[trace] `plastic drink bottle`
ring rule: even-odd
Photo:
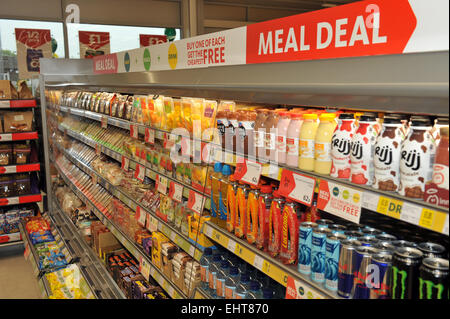
[[[262,185],[261,188],[261,193],[258,199],[257,233],[255,244],[257,248],[262,250],[267,251],[269,238],[269,213],[273,197],[272,194],[272,189],[271,185]]]
[[[258,220],[258,201],[260,193],[259,187],[251,185],[250,187],[251,189],[248,196],[247,207],[247,226],[246,235],[247,241],[251,244],[255,243],[257,235],[258,223],[257,218]]]
[[[300,130],[299,145],[299,167],[301,170],[312,171],[314,168],[314,150],[315,138],[318,125],[317,122],[317,114],[304,114],[303,116],[304,120]]]
[[[214,168],[214,172],[211,176],[211,219],[213,223],[218,224],[219,207],[220,191],[220,186],[222,175],[221,171],[222,169],[222,164],[220,163],[215,163]]]
[[[350,179],[350,165],[351,143],[352,138],[355,131],[355,122],[353,113],[344,113],[339,115],[338,126],[334,133],[333,132],[331,147],[332,166],[331,169],[330,176],[342,179]]]
[[[274,198],[271,204],[269,215],[269,241],[268,248],[269,254],[273,257],[278,256],[281,246],[281,216],[285,201],[279,194],[277,190],[272,194],[274,194]]]
[[[226,204],[227,208],[227,216],[226,227],[228,231],[232,233],[234,232],[236,215],[237,211],[237,202],[236,197],[238,185],[239,185],[233,175],[230,175],[228,179],[227,194],[227,200]]]
[[[225,230],[227,226],[228,211],[227,210],[227,195],[229,183],[229,177],[231,174],[231,169],[229,165],[223,165],[222,170],[222,176],[220,184],[219,203],[218,225]]]
[[[212,258],[212,249],[210,248],[206,248],[199,262],[200,264],[201,281],[201,285],[203,289],[208,290],[209,286],[208,284],[209,272],[209,268]]]
[[[250,278],[248,274],[249,273],[245,273],[241,274],[239,282],[236,288],[234,299],[245,299],[247,298],[247,294],[250,288]]]
[[[274,297],[274,290],[270,288],[266,288],[262,289],[263,300],[264,299],[273,299]]]
[[[233,266],[229,268],[228,276],[226,280],[225,281],[225,299],[235,299],[236,290],[239,283],[239,271],[237,267]]]
[[[214,254],[211,263],[210,261],[208,276],[208,284],[209,288],[208,290],[209,294],[213,296],[213,298],[216,294],[216,279],[217,273],[219,269],[221,260],[221,255],[219,254]]]
[[[281,164],[285,164],[286,160],[286,139],[289,125],[291,120],[289,112],[281,112],[280,114],[280,118],[277,125],[276,148],[276,159],[277,163]]]
[[[262,291],[260,285],[257,281],[250,281],[250,288],[247,294],[247,299],[263,299],[263,296]]]
[[[299,157],[299,141],[300,131],[303,121],[302,117],[304,116],[300,113],[293,113],[290,115],[291,119],[287,132],[286,139],[286,160],[285,162],[287,166],[294,167],[298,167]]]
[[[265,148],[265,122],[267,118],[268,113],[268,109],[261,109],[256,111],[257,112],[257,116],[255,121],[254,134],[254,144],[256,148],[257,154],[258,159],[267,159]]]
[[[284,206],[282,215],[281,219],[282,219],[281,247],[280,252],[281,261],[285,264],[296,264],[298,257],[298,233],[299,225],[297,215],[297,208],[294,202],[290,199],[286,199],[286,203]]]
[[[220,268],[218,270],[216,277],[216,294],[217,298],[222,299],[226,298],[225,297],[225,282],[228,276],[229,262],[226,260],[222,260],[220,264]]]
[[[331,152],[331,147],[332,137],[336,127],[335,114],[331,113],[324,113],[319,116],[320,122],[316,133],[315,140],[315,152],[314,171],[320,174],[329,175],[331,170],[332,163]]]
[[[251,189],[246,184],[240,181],[237,189],[236,200],[237,211],[235,221],[235,235],[240,238],[245,238],[246,234],[247,227],[246,226],[247,221],[246,220],[247,215],[246,213],[247,209],[247,205],[248,195]]]

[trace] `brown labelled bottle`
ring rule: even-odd
[[[229,112],[227,117],[228,121],[228,126],[225,130],[225,149],[234,152],[236,152],[236,133],[238,129],[238,112],[236,111],[234,112]]]
[[[228,119],[228,115],[229,111],[227,110],[222,110],[217,112],[216,117],[216,124],[218,137],[217,142],[215,139],[215,142],[221,143],[221,147],[224,148],[225,146],[225,140],[226,130],[229,125]]]
[[[245,155],[251,156],[255,156],[254,137],[254,129],[257,113],[253,111],[247,111],[241,113],[240,117],[238,117],[239,127],[239,141],[238,145],[242,146],[241,153]]]
[[[265,148],[265,122],[267,118],[269,110],[267,109],[260,109],[255,111],[258,113],[255,121],[254,134],[254,143],[256,150],[256,154],[259,160],[260,159],[267,159]]]
[[[276,159],[276,129],[278,122],[279,117],[279,113],[271,110],[268,114],[267,118],[265,122],[265,131],[266,129],[265,138],[265,142],[266,156],[268,160],[275,161]]]

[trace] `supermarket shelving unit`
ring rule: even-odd
[[[115,92],[200,97],[218,100],[222,99],[279,105],[323,106],[353,110],[374,110],[385,112],[448,116],[448,52],[421,53],[278,63],[213,67],[193,69],[93,75],[91,61],[87,60],[43,60],[41,64],[41,97],[45,96],[44,89],[62,89]],[[262,175],[279,180],[283,170],[288,170],[314,178],[318,182],[325,180],[356,189],[363,193],[362,208],[391,217],[393,222],[399,220],[448,236],[448,210],[420,201],[399,196],[394,193],[381,191],[368,187],[363,187],[329,177],[284,166],[263,165]],[[315,298],[338,298],[338,296],[297,272],[294,266],[286,266],[246,242],[236,237],[208,221],[204,226],[203,233],[214,241],[240,257],[285,286],[288,276],[297,281]],[[145,134],[147,129],[154,130],[156,139],[166,139],[170,132],[91,112],[61,105],[56,107],[56,111],[68,113],[128,130],[132,126],[137,127],[140,134]],[[78,133],[60,125],[59,129],[71,137],[92,147],[98,147],[102,153],[120,162],[124,156]],[[144,257],[140,248],[123,235],[120,230],[97,210],[98,216],[136,257]],[[140,204],[119,190],[110,188],[111,192],[133,209]],[[130,159],[130,169],[139,164],[146,166],[148,176],[154,180],[159,173],[148,166]],[[66,152],[66,156],[78,167],[88,173],[91,169]],[[398,214],[391,214],[385,209],[391,202],[404,209]],[[164,227],[171,228],[163,221],[158,219],[158,228],[164,233]],[[207,297],[207,293],[198,288],[194,295]],[[107,183],[99,175],[99,183],[108,189]],[[44,143],[48,150],[47,132],[44,132]],[[47,106],[43,99],[41,104],[43,115]],[[205,198],[205,209],[209,208],[209,199]],[[189,190],[188,184],[183,186],[185,191]],[[46,165],[50,161],[46,152]],[[51,178],[47,173],[47,186]],[[50,203],[53,194],[49,193]],[[229,156],[240,156],[233,153]]]

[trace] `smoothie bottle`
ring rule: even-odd
[[[352,150],[350,158],[351,162],[351,181],[356,184],[367,185],[372,185],[373,183],[374,174],[373,161],[375,144],[379,131],[379,125],[377,124],[375,114],[371,113],[364,113],[360,118],[358,127],[352,139]]]
[[[336,127],[335,114],[331,113],[324,113],[319,116],[320,122],[316,133],[315,140],[315,154],[314,171],[319,174],[330,175],[331,165],[332,167],[331,148],[332,137]]]
[[[291,120],[290,113],[288,112],[281,112],[277,127],[276,148],[276,159],[277,163],[281,164],[285,164],[286,162],[286,142],[287,134],[289,126]]]
[[[278,190],[273,193],[274,197],[269,211],[269,237],[268,250],[269,254],[273,257],[277,257],[279,255],[281,247],[281,232],[282,221],[281,217],[285,202],[284,198],[279,195]]]
[[[350,179],[350,164],[351,142],[353,135],[355,131],[354,118],[354,113],[343,113],[339,115],[338,126],[336,130],[333,134],[331,148],[332,167],[331,168],[330,176],[337,178],[344,179]]]
[[[225,133],[226,129],[229,125],[228,119],[228,115],[229,111],[227,110],[222,110],[217,112],[216,119],[217,137],[218,138],[213,141],[216,143],[220,143],[222,149],[225,145]]]
[[[282,220],[281,235],[281,244],[280,255],[281,261],[285,264],[295,264],[298,259],[298,250],[299,226],[297,214],[297,207],[293,201],[289,199],[286,199],[286,203],[284,206],[281,219]]]
[[[248,196],[247,207],[247,228],[246,235],[247,241],[251,244],[255,243],[257,237],[258,223],[257,218],[258,220],[258,202],[260,194],[260,187],[251,185],[250,187],[251,189]]]
[[[269,238],[269,213],[273,197],[272,194],[272,187],[269,185],[261,185],[261,191],[260,195],[258,199],[257,232],[256,241],[255,243],[257,248],[262,250],[267,251],[267,247]]]
[[[401,146],[405,138],[402,128],[402,124],[399,118],[385,116],[384,119],[381,132],[377,138],[375,145],[374,162],[374,182],[373,187],[377,189],[388,191],[397,191],[400,181],[400,170]]]
[[[286,138],[286,165],[292,167],[298,167],[299,157],[299,139],[301,127],[303,122],[303,118],[302,113],[290,113],[291,120],[288,127]]]
[[[218,222],[218,224],[221,228],[226,229],[227,222],[228,216],[227,204],[228,194],[227,195],[229,185],[230,183],[229,179],[231,175],[231,168],[230,166],[225,164],[222,168],[222,177],[220,181],[219,207]]]
[[[225,149],[234,152],[236,152],[236,134],[238,130],[238,113],[236,112],[229,112],[228,115],[228,122],[229,126],[225,129]]]
[[[267,113],[268,114],[267,118],[265,122],[265,142],[266,156],[270,161],[274,161],[277,159],[275,158],[276,152],[276,129],[278,122],[279,117],[278,113],[272,110]]]
[[[235,222],[237,210],[237,202],[236,197],[238,186],[239,185],[233,175],[230,175],[228,179],[227,192],[227,200],[226,205],[228,214],[227,215],[226,227],[229,232],[233,233],[235,228]]]
[[[409,136],[402,145],[401,151],[400,168],[400,181],[399,194],[410,198],[423,199],[424,195],[425,182],[432,180],[433,167],[436,149],[435,144],[430,132],[431,124],[430,120],[419,118],[411,118],[411,132]]]
[[[314,168],[314,148],[316,132],[318,127],[317,118],[318,118],[317,114],[304,114],[303,117],[304,120],[300,130],[299,143],[299,166],[298,166],[301,170],[312,171]]]
[[[254,130],[255,122],[257,114],[255,111],[247,111],[246,113],[241,113],[243,114],[239,119],[239,134],[240,140],[243,146],[242,154],[251,156],[255,156],[254,137]]]
[[[268,113],[268,109],[258,109],[257,111],[256,109],[257,115],[255,120],[254,135],[254,145],[256,149],[256,154],[259,159],[267,159],[265,149],[265,122],[267,118]]]
[[[247,225],[247,219],[246,221],[248,194],[249,196],[250,189],[246,183],[239,181],[239,185],[237,189],[236,198],[236,206],[237,208],[235,220],[235,227],[234,231],[236,236],[243,239],[246,235]]]

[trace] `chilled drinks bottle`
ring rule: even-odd
[[[226,298],[225,297],[225,282],[228,276],[229,262],[226,260],[222,260],[220,266],[220,268],[217,273],[216,278],[216,294],[217,298],[222,299]]]
[[[247,225],[247,205],[248,197],[250,189],[246,183],[240,181],[237,189],[236,200],[237,211],[235,221],[235,227],[234,231],[236,236],[243,239],[246,235]]]
[[[221,171],[222,169],[222,164],[220,163],[215,163],[214,168],[214,172],[211,176],[211,221],[216,224],[218,224],[219,208],[220,190],[220,186],[222,175]]]
[[[331,113],[324,113],[319,116],[320,122],[316,134],[315,138],[314,155],[314,171],[319,174],[330,175],[331,165],[332,167],[331,149],[332,136],[336,128],[335,114]]]
[[[222,168],[222,177],[220,182],[219,205],[218,224],[221,228],[226,229],[227,225],[228,212],[227,208],[227,204],[228,194],[227,195],[229,184],[229,178],[231,174],[231,170],[230,166],[225,164]]]
[[[248,196],[247,207],[247,226],[246,235],[247,241],[251,244],[255,243],[257,235],[258,225],[258,201],[260,194],[260,187],[252,185],[250,187],[251,189]]]
[[[277,125],[276,148],[276,162],[280,164],[285,164],[286,160],[286,139],[289,126],[291,120],[289,112],[281,112],[280,114],[280,118]]]
[[[304,114],[303,116],[304,120],[300,130],[299,145],[299,169],[307,171],[313,171],[314,167],[314,152],[315,138],[318,125],[317,120],[317,114]]]
[[[225,299],[235,299],[236,291],[236,289],[239,283],[239,271],[237,267],[232,265],[229,269],[228,276],[225,281]]]
[[[227,211],[227,216],[226,227],[229,232],[233,233],[235,228],[235,224],[237,209],[237,201],[236,197],[238,186],[239,185],[233,175],[230,175],[228,179],[227,192],[227,199],[226,203]]]
[[[283,207],[285,202],[284,198],[279,195],[278,191],[274,191],[274,198],[271,204],[269,215],[269,240],[268,249],[269,253],[273,258],[279,255],[281,247],[281,231],[282,219],[281,219]]]
[[[269,212],[273,197],[272,194],[272,187],[269,185],[261,185],[261,193],[258,199],[258,206],[257,227],[258,225],[256,242],[255,243],[257,248],[262,250],[267,251],[269,238]]]
[[[216,280],[217,274],[219,270],[221,261],[222,261],[221,256],[220,254],[216,253],[217,254],[213,254],[213,256],[209,266],[208,277],[208,283],[209,287],[208,291],[211,296],[215,297],[216,295]]]
[[[247,299],[263,299],[262,291],[260,285],[261,284],[256,281],[251,281],[250,284],[250,288],[247,294]]]
[[[265,122],[267,118],[268,112],[269,110],[265,109],[261,109],[256,111],[257,112],[257,116],[255,121],[254,134],[254,144],[256,148],[257,154],[257,156],[259,160],[263,160],[267,159],[265,148]]]
[[[209,286],[208,284],[209,274],[209,268],[212,258],[212,249],[210,248],[206,248],[199,262],[200,263],[201,281],[201,285],[203,289],[208,290]]]
[[[290,115],[291,119],[287,132],[286,139],[286,160],[285,162],[287,166],[294,167],[298,167],[299,155],[299,142],[300,130],[303,122],[302,115],[303,114],[293,113]]]
[[[247,294],[250,288],[250,278],[248,273],[242,273],[240,276],[239,281],[236,288],[236,292],[234,298],[235,299],[245,299],[247,298]]]
[[[354,133],[355,129],[354,121],[354,114],[350,113],[344,113],[339,115],[338,126],[332,137],[331,149],[332,165],[331,169],[330,176],[337,178],[349,180],[350,176],[350,165],[351,143],[352,137]]]

